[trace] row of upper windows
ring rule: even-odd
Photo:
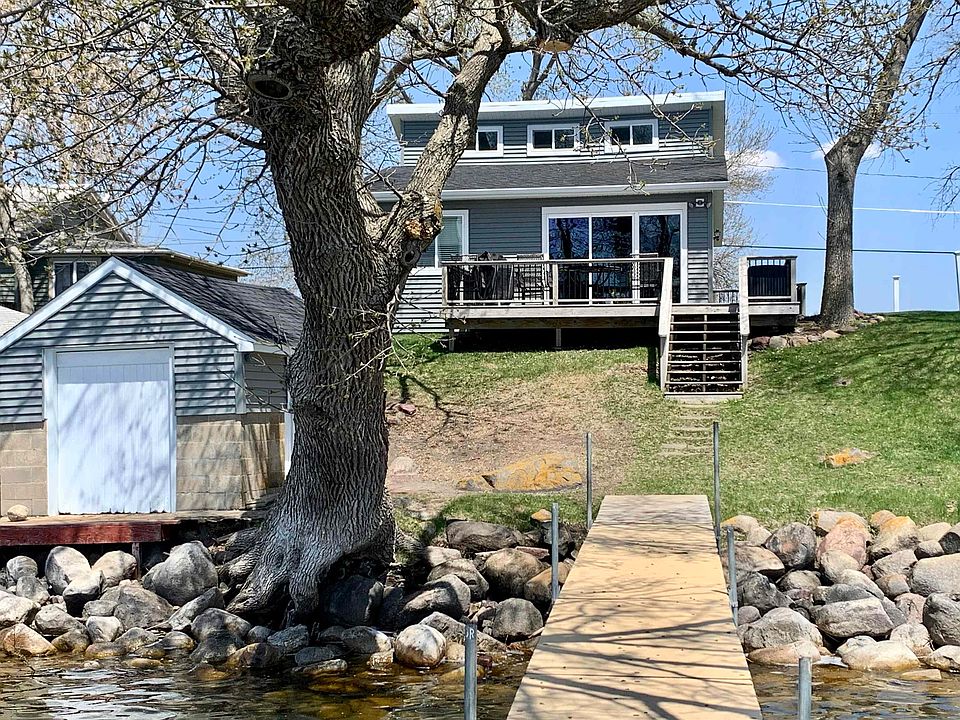
[[[658,124],[656,119],[635,121],[617,121],[605,123],[602,137],[596,138],[578,124],[536,124],[527,126],[527,155],[541,155],[579,152],[585,145],[596,146],[602,142],[605,152],[627,152],[643,150],[656,150],[659,145]],[[466,151],[464,158],[501,157],[504,152],[503,126],[491,125],[480,125],[476,133],[473,148]]]

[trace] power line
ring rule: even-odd
[[[909,179],[944,180],[939,176],[933,176],[909,174],[861,171],[858,171],[858,176],[867,176],[897,178]],[[804,168],[791,166],[743,163],[744,166],[772,170],[783,170],[826,174],[826,168]]]
[[[960,216],[960,210],[941,210],[898,208],[872,207],[854,207],[853,210],[860,211],[895,212],[915,214],[948,215],[956,215]],[[725,203],[743,205],[796,208],[815,209],[826,211],[826,206],[813,204],[786,203],[761,201],[733,200],[725,200]]]
[[[957,255],[960,251],[946,250],[904,249],[878,248],[854,248],[852,252],[877,253],[897,253],[920,254],[948,255],[953,256]],[[751,245],[750,248],[802,251],[810,251],[823,252],[827,249],[823,247],[802,246],[760,245]]]

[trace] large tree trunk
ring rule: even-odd
[[[821,323],[828,327],[841,327],[850,323],[854,315],[853,234],[853,213],[856,175],[865,148],[841,140],[825,156],[828,192],[826,248],[823,289],[821,303]]]
[[[0,188],[0,239],[2,239],[4,259],[13,271],[20,311],[31,314],[35,309],[35,301],[32,282],[27,262],[20,245],[14,234],[13,215],[11,208],[12,200],[9,192],[4,188]]]

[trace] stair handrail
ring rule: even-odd
[[[660,347],[659,368],[660,388],[662,393],[666,389],[667,371],[667,357],[669,349],[669,339],[672,315],[673,293],[673,258],[668,256],[663,259],[663,270],[661,279],[660,298],[658,309],[658,328]]]
[[[742,387],[746,389],[748,368],[748,349],[750,330],[749,305],[749,257],[741,257],[739,261],[739,283],[738,302],[739,324],[741,343],[741,373]]]

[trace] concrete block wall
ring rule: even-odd
[[[5,513],[12,505],[25,505],[29,510],[31,515],[45,515],[47,511],[47,450],[46,429],[44,423],[0,425],[0,512]]]

